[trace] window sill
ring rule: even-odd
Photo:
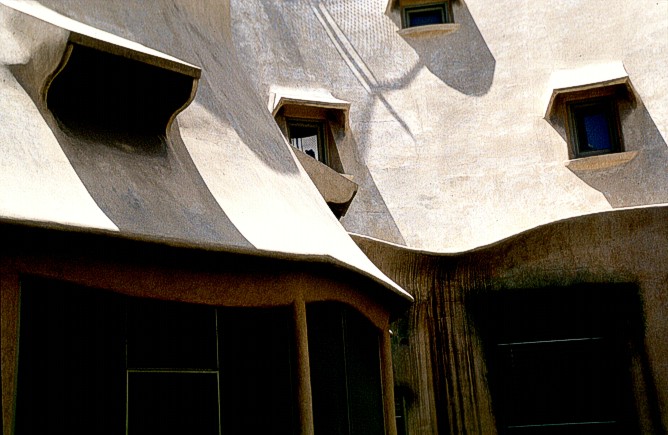
[[[568,169],[575,171],[590,171],[610,169],[627,163],[635,159],[639,152],[637,150],[617,153],[605,154],[575,159],[569,161],[565,164]]]
[[[426,35],[437,34],[443,35],[453,33],[459,30],[460,26],[460,23],[444,23],[442,24],[435,24],[420,26],[404,28],[397,31],[398,34],[405,37],[418,37]]]
[[[341,174],[319,161],[299,150],[292,148],[298,160],[338,219],[344,215],[356,194],[358,189],[358,185],[349,179],[350,175]]]

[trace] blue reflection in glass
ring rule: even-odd
[[[584,116],[584,126],[586,134],[587,146],[588,150],[606,150],[612,148],[612,142],[610,136],[610,130],[607,116],[603,113],[595,113]]]
[[[409,27],[413,27],[434,24],[440,24],[444,22],[444,11],[441,9],[433,9],[429,10],[413,11],[409,13]]]

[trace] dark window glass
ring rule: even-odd
[[[307,306],[307,317],[309,337],[309,348],[315,431],[320,434],[384,434],[384,429],[380,364],[379,351],[379,335],[375,328],[360,314],[339,304],[331,303],[317,303]]]
[[[288,434],[298,432],[295,387],[292,311],[287,308],[220,309],[196,305],[135,298],[54,281],[29,279],[22,282],[16,432],[20,435],[45,434],[124,434],[168,434],[232,434],[265,433]]]
[[[326,164],[328,159],[325,146],[324,131],[324,127],[322,122],[288,120],[288,135],[292,146],[300,150],[314,158]]]
[[[437,9],[429,9],[427,10],[419,10],[407,12],[408,22],[408,27],[413,27],[434,24],[440,24],[444,22],[443,10]]]
[[[601,434],[636,433],[632,423],[630,381],[628,377],[629,358],[625,351],[629,334],[628,326],[638,306],[632,292],[612,287],[608,289],[587,288],[520,291],[495,296],[489,300],[484,316],[491,387],[498,420],[501,424],[502,434]]]
[[[560,341],[534,342],[519,344],[499,344],[497,350],[499,355],[500,371],[506,375],[502,377],[504,391],[508,391],[510,396],[505,403],[504,414],[508,421],[509,428],[521,429],[533,425],[557,424],[561,425],[576,424],[589,427],[600,426],[608,426],[618,428],[617,416],[618,412],[616,378],[619,369],[618,358],[610,360],[615,356],[614,344],[608,340],[594,337]]]
[[[446,4],[437,4],[435,5],[430,5],[411,7],[404,8],[404,27],[413,27],[450,22]]]
[[[30,279],[22,282],[17,404],[16,417],[16,435],[51,434],[121,434],[125,432],[125,345],[123,333],[124,308],[122,298],[110,293],[51,281]]]
[[[180,435],[184,434],[201,435],[219,435],[218,414],[218,381],[216,373],[178,373],[172,372],[164,373],[130,372],[128,376],[128,435]]]
[[[407,413],[406,398],[405,394],[400,387],[395,385],[395,420],[397,428],[397,435],[407,435],[408,431],[407,418],[406,420]]]
[[[132,298],[128,305],[127,324],[128,368],[188,368],[217,369],[216,326],[215,309],[211,307],[188,304]]]
[[[599,99],[582,103],[575,103],[570,105],[571,119],[575,130],[573,134],[576,145],[577,156],[582,156],[614,152],[621,150],[618,138],[618,123],[616,114],[614,104],[611,100],[607,99]]]
[[[295,377],[293,360],[294,354],[292,314],[290,309],[284,308],[262,309],[240,308],[219,308],[221,368],[222,432],[226,434],[289,434],[297,432],[297,419]]]
[[[583,116],[583,129],[586,135],[587,150],[610,150],[612,147],[612,142],[610,132],[610,123],[605,113],[592,113]]]

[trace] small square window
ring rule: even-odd
[[[422,5],[404,8],[403,13],[403,27],[406,28],[437,24],[451,23],[452,21],[451,14],[449,10],[449,4],[446,2],[432,4]]]
[[[287,119],[288,137],[292,146],[302,151],[308,155],[325,164],[329,161],[325,136],[324,131],[324,122],[319,121],[301,120],[295,120]]]
[[[575,157],[580,157],[617,152],[621,151],[619,128],[619,120],[617,108],[615,102],[612,98],[607,97],[575,102],[568,105],[568,109],[570,125],[570,135]]]

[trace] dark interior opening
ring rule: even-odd
[[[365,317],[340,303],[310,303],[307,308],[308,339],[315,432],[319,434],[346,435],[381,435],[385,433],[383,411],[382,389],[379,347],[379,333]]]
[[[115,146],[128,151],[148,153],[160,153],[164,148],[164,141],[170,117],[189,100],[193,86],[193,78],[173,71],[76,44],[72,44],[72,51],[62,71],[54,78],[47,91],[46,100],[48,109],[53,113],[63,131],[89,141]]]
[[[583,156],[607,153],[621,151],[618,132],[619,128],[619,124],[616,105],[613,99],[608,97],[584,101],[570,104],[569,108],[573,126],[575,130],[573,134],[576,144],[576,151],[578,156]]]
[[[294,355],[294,330],[291,307],[253,308],[227,308],[136,298],[57,281],[29,278],[22,281],[16,426],[16,435],[63,434],[201,435],[267,433],[288,435],[299,432]]]
[[[493,402],[500,434],[632,434],[638,431],[633,402],[630,373],[631,356],[629,350],[632,342],[638,342],[641,331],[639,296],[633,286],[588,284],[569,288],[552,288],[525,290],[509,290],[478,297],[474,306],[475,319],[483,339]]]

